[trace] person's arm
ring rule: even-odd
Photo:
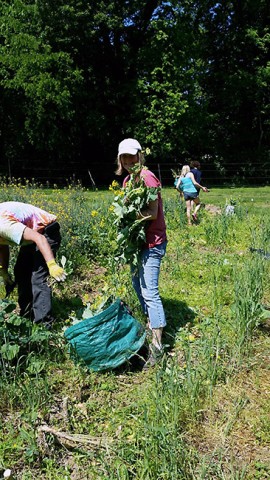
[[[27,241],[33,241],[37,246],[47,264],[49,270],[49,274],[54,278],[59,281],[65,280],[66,276],[65,272],[64,272],[63,268],[56,264],[55,260],[54,255],[48,242],[45,236],[27,227],[23,231],[23,239]]]
[[[149,203],[146,208],[142,211],[140,217],[138,218],[144,218],[149,221],[151,220],[155,220],[157,218],[158,212],[158,199],[155,200],[150,202]]]
[[[27,241],[31,241],[35,243],[43,256],[46,262],[46,263],[51,260],[54,260],[54,256],[50,246],[45,236],[27,227],[24,230],[22,238]]]
[[[192,172],[189,172],[188,174],[192,181],[194,185],[201,189],[205,192],[208,192],[208,189],[205,187],[204,187],[197,182],[196,181]]]

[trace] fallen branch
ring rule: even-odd
[[[41,425],[38,429],[38,434],[47,433],[51,434],[56,437],[60,444],[74,448],[74,447],[78,447],[78,444],[91,448],[95,448],[97,449],[102,447],[107,449],[112,441],[113,440],[109,438],[103,439],[105,438],[98,438],[92,437],[88,435],[82,434],[72,434],[55,430],[47,425]]]

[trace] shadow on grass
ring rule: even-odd
[[[163,339],[163,344],[166,345],[166,350],[171,350],[175,343],[177,334],[180,329],[181,328],[188,324],[192,327],[196,314],[192,309],[190,309],[186,302],[176,300],[166,299],[163,298],[163,304],[167,321],[167,324],[164,330]],[[147,340],[142,348],[127,362],[116,369],[114,373],[121,374],[129,371],[136,372],[141,371],[148,355],[148,351]]]
[[[188,324],[193,325],[196,314],[188,305],[187,303],[179,300],[163,299],[163,303],[167,321],[167,325],[164,330],[164,344],[168,345],[170,350],[174,346],[177,334],[180,329],[181,328]]]
[[[63,321],[64,323],[71,313],[72,312],[76,312],[79,316],[79,312],[82,312],[85,307],[84,306],[82,301],[80,297],[76,296],[77,297],[72,297],[68,295],[60,298],[53,298],[52,304],[53,306],[53,313],[57,320],[57,324],[63,325],[62,324]]]

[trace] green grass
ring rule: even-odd
[[[115,371],[99,374],[73,364],[63,337],[62,328],[83,304],[96,302],[109,292],[122,297],[130,305],[140,322],[144,319],[131,285],[128,267],[119,268],[113,264],[112,251],[115,234],[109,214],[109,207],[112,200],[111,192],[83,191],[77,188],[49,193],[32,189],[30,195],[32,203],[48,206],[58,213],[63,233],[63,242],[60,253],[68,259],[72,272],[63,286],[54,289],[54,303],[59,322],[58,326],[48,339],[33,339],[27,329],[24,335],[27,352],[11,360],[2,361],[0,388],[0,473],[10,467],[15,478],[26,479],[168,480],[197,479],[238,480],[267,479],[269,474],[269,402],[266,395],[269,390],[269,331],[266,320],[262,321],[262,306],[270,305],[269,274],[270,262],[249,251],[250,246],[270,252],[270,219],[265,214],[270,202],[270,187],[252,188],[212,189],[209,194],[201,194],[201,201],[207,205],[200,212],[198,225],[187,228],[184,207],[174,189],[165,188],[163,194],[169,241],[160,276],[160,287],[168,322],[164,337],[167,348],[167,358],[160,367],[145,373],[125,365]],[[226,217],[222,212],[231,198],[237,202],[234,216]],[[16,186],[16,198],[25,200],[24,192]],[[0,192],[2,202],[15,192]],[[44,424],[53,430],[50,434],[41,430]],[[70,434],[69,440],[60,436],[59,432]],[[220,208],[219,213],[208,205]]]

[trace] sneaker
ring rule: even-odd
[[[155,345],[151,344],[149,348],[149,354],[148,358],[143,367],[143,370],[146,370],[154,366],[161,361],[164,354],[164,350],[162,349],[157,348]]]

